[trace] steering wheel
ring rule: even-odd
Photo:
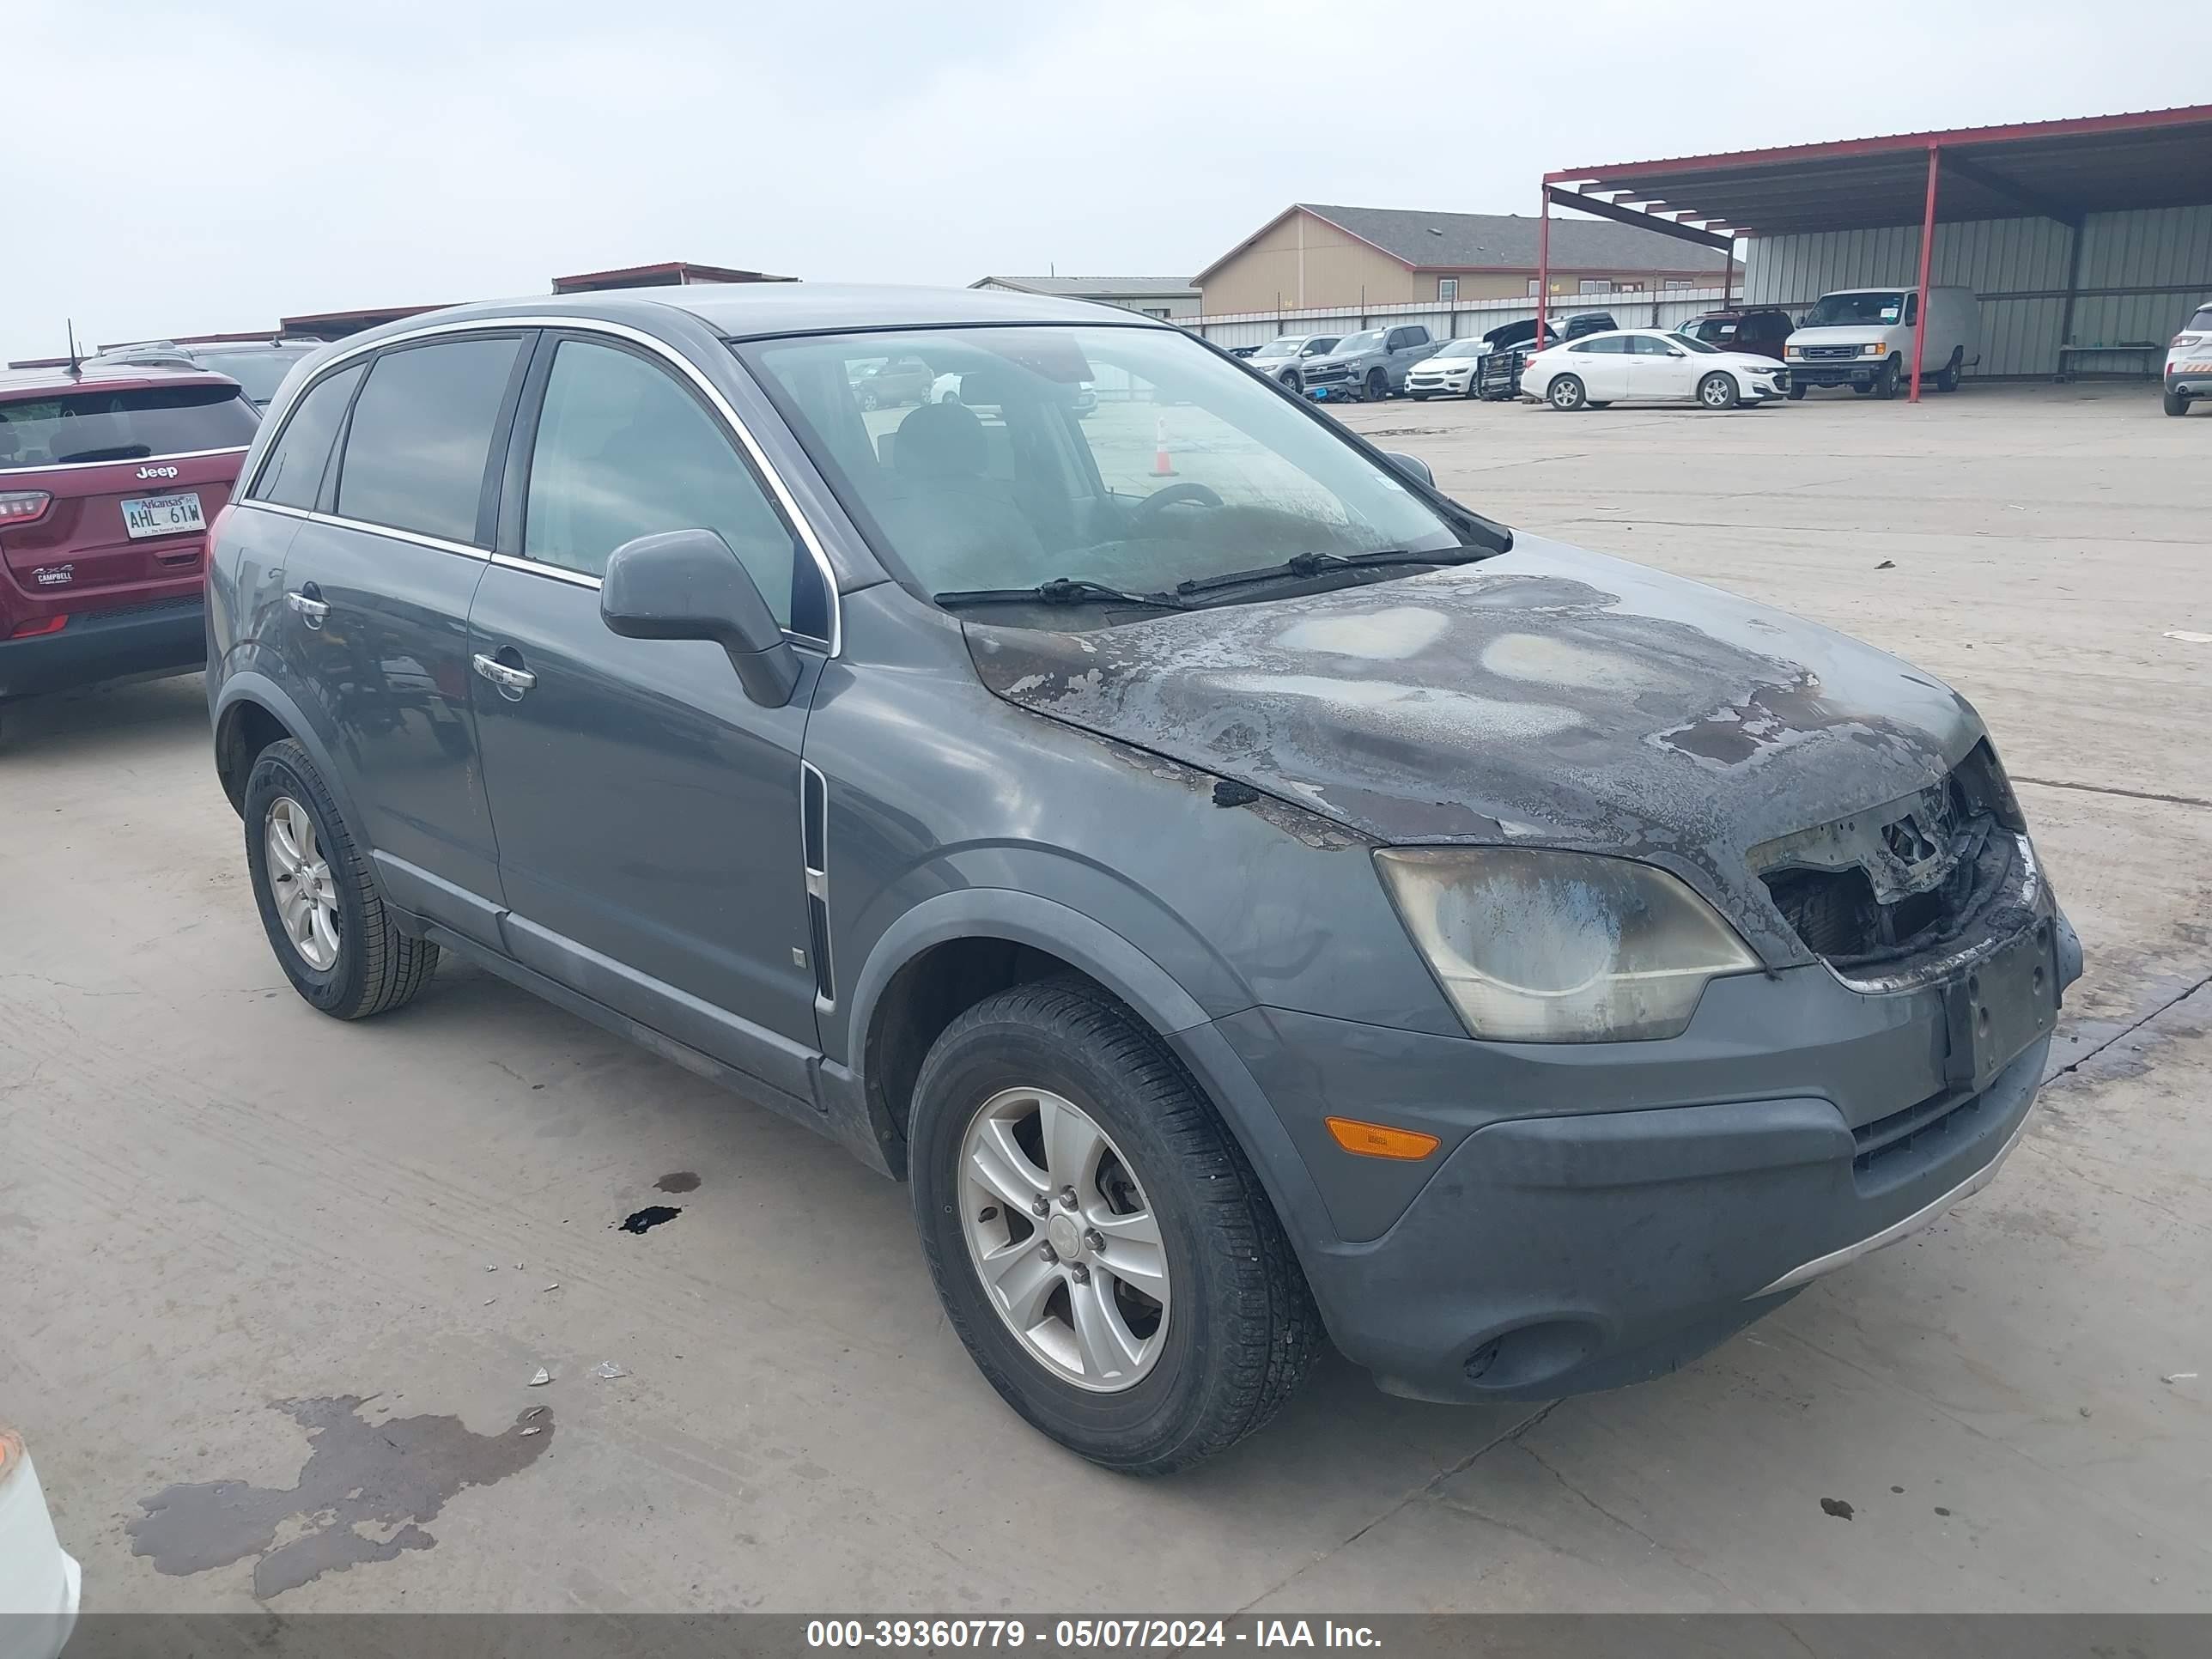
[[[1185,503],[1218,508],[1224,505],[1222,497],[1210,487],[1194,482],[1183,482],[1167,486],[1155,492],[1139,503],[1132,514],[1131,529],[1137,532],[1148,530],[1161,512],[1167,507]]]

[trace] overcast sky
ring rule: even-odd
[[[1574,1],[1550,33],[1564,50],[1531,51],[1549,8],[1265,0],[1065,7],[1044,0],[738,4],[724,0],[362,0],[344,6],[250,0],[199,9],[149,0],[0,0],[0,63],[10,162],[0,220],[0,359],[58,352],[69,316],[87,342],[271,326],[281,314],[544,292],[550,275],[680,258],[822,279],[966,283],[986,274],[1189,274],[1294,201],[1533,214],[1545,168],[1891,132],[2173,106],[2203,99],[2203,4],[1859,0],[1782,11]]]

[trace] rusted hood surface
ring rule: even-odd
[[[1938,680],[1886,653],[1779,611],[1625,562],[1522,534],[1513,552],[1479,563],[1293,599],[1164,616],[1085,633],[968,623],[976,669],[994,692],[1034,711],[1251,785],[1385,842],[1528,842],[1623,851],[1673,866],[1716,897],[1773,960],[1803,957],[1744,862],[1747,848],[1908,793],[1939,780],[1982,735],[1972,708]]]

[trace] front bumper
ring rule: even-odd
[[[1463,396],[1468,393],[1476,372],[1470,366],[1465,372],[1445,374],[1442,374],[1425,375],[1417,371],[1408,376],[1406,388],[1408,395],[1416,398],[1429,396]]]
[[[1882,357],[1826,361],[1791,358],[1786,368],[1796,384],[1804,386],[1873,386],[1887,363],[1896,360],[1886,356]]]
[[[0,700],[122,680],[191,672],[204,665],[206,648],[204,597],[196,592],[185,598],[126,609],[73,615],[58,633],[0,641]]]
[[[2055,998],[2033,1038],[1976,1090],[1952,1079],[1956,988],[1937,983],[1881,996],[1854,992],[1819,965],[1714,981],[1687,1033],[1662,1042],[1579,1046],[1480,1043],[1256,1008],[1218,1024],[1315,1176],[1328,1220],[1296,1229],[1302,1262],[1334,1340],[1389,1391],[1427,1399],[1546,1398],[1645,1380],[1680,1367],[1819,1277],[1912,1232],[1985,1183],[2025,1131],[2050,1047]],[[1419,1166],[1349,1157],[1334,1150],[1321,1121],[1331,1114],[1438,1133],[1446,1151]],[[2061,988],[2080,975],[2079,940],[2046,899],[2055,976]]]
[[[1325,371],[1318,378],[1314,371],[1309,370],[1303,374],[1301,390],[1310,398],[1321,401],[1364,399],[1364,371],[1334,373]]]

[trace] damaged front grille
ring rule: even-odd
[[[1753,848],[1749,857],[1782,916],[1808,950],[1841,970],[1893,962],[1939,948],[1962,936],[2011,874],[2018,834],[2024,827],[2015,800],[1993,753],[1984,741],[1941,782],[1901,800]]]

